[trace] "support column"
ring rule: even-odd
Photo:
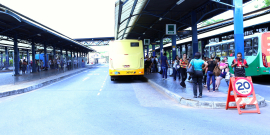
[[[65,52],[66,50],[66,57],[68,57],[68,50],[66,48]]]
[[[196,16],[197,16],[195,11],[192,11],[191,16],[192,30],[192,53],[193,51],[192,55],[194,55],[191,57],[194,57],[196,52],[198,52],[198,45],[197,30],[197,20]]]
[[[79,52],[77,50],[77,59],[79,56]]]
[[[147,45],[147,53],[146,53],[149,58],[149,45]]]
[[[48,63],[47,60],[48,62],[47,53],[47,46],[45,42],[44,45],[44,55],[45,63],[44,61],[46,69],[48,67]]]
[[[237,58],[237,53],[240,52],[242,53],[242,58],[245,58],[244,53],[244,36],[243,19],[243,5],[242,0],[233,0],[233,4],[235,7],[233,11],[234,13],[234,31],[235,47],[235,58]]]
[[[205,41],[203,40],[199,41],[201,42],[201,49],[202,53],[201,51],[202,57],[202,58],[205,57],[205,51],[204,53],[205,45]]]
[[[55,58],[56,52],[56,47],[57,46],[53,45],[53,54]]]
[[[184,45],[180,45],[180,56],[178,57],[182,58],[183,53],[182,52],[182,46]]]
[[[72,51],[71,49],[70,53],[71,51],[71,58],[73,58]]]
[[[176,35],[174,35],[170,38],[172,39],[172,60],[174,60],[176,56]]]
[[[60,54],[62,57],[63,53],[62,52],[63,48],[61,45],[60,50]]]
[[[33,73],[36,72],[36,66],[35,53],[35,46],[33,40],[31,44],[32,46],[32,71]]]
[[[161,35],[160,40],[160,59],[162,57],[164,52],[163,51],[163,37]]]
[[[9,55],[7,47],[5,47],[6,61],[5,60],[6,66],[6,70],[8,70],[9,64]],[[14,59],[14,58],[13,57],[13,59]]]
[[[156,57],[154,56],[156,56],[155,49],[155,45],[152,45],[152,56]]]
[[[27,54],[27,64],[31,63],[30,62],[29,50],[26,50]]]
[[[13,41],[14,43],[14,57],[15,71],[15,76],[18,75],[19,75],[19,53],[17,40],[17,36],[15,33]]]

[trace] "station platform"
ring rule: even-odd
[[[82,68],[78,68],[71,70],[56,70],[58,69],[43,71],[39,72],[22,74],[18,76],[12,76],[13,72],[4,73],[0,73],[0,98],[23,93],[31,91],[42,87],[53,83],[73,75],[77,74],[86,70],[93,67],[98,66],[98,64],[94,65],[84,65],[86,66]]]
[[[144,76],[148,79],[148,83],[157,89],[162,93],[176,100],[181,104],[184,105],[192,107],[200,108],[219,109],[225,109],[227,98],[228,87],[224,79],[221,82],[219,89],[214,92],[212,90],[212,86],[210,86],[210,92],[208,92],[207,88],[203,87],[203,93],[202,98],[193,98],[193,83],[189,82],[186,79],[186,88],[184,88],[180,85],[180,81],[177,76],[177,78],[175,82],[172,76],[169,75],[173,73],[170,70],[170,74],[168,74],[168,80],[164,80],[162,79],[162,75],[158,73],[152,73]],[[259,106],[262,107],[266,106],[266,104],[265,99],[261,96],[257,94],[256,95]],[[253,108],[256,106],[250,105],[249,105],[245,108]],[[235,103],[231,102],[233,103],[230,103],[230,106],[235,106]]]

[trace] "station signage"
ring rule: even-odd
[[[176,35],[177,34],[176,31],[176,24],[166,24],[166,35]]]
[[[144,45],[150,45],[150,39],[144,39]]]

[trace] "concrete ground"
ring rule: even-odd
[[[127,79],[111,82],[108,73],[108,65],[94,66],[93,68],[53,84],[31,92],[15,96],[2,98],[0,100],[0,119],[1,117],[0,128],[1,134],[9,135],[10,134],[28,135],[45,134],[96,134],[108,135],[111,134],[132,134],[136,135],[141,134],[158,134],[162,135],[167,134],[194,134],[205,135],[214,134],[255,134],[266,135],[270,133],[270,114],[269,106],[261,108],[261,114],[245,114],[239,115],[236,109],[227,110],[223,109],[205,109],[191,108],[179,105],[177,102],[165,96],[152,87],[146,82],[138,80],[131,80]]]

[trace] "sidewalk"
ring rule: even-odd
[[[217,109],[225,109],[227,99],[227,95],[228,87],[225,81],[221,79],[221,84],[218,91],[214,92],[213,93],[211,89],[209,93],[207,90],[207,88],[203,87],[203,93],[202,98],[193,98],[193,83],[187,82],[186,80],[186,88],[184,88],[180,86],[180,82],[177,77],[177,81],[174,81],[173,77],[170,77],[168,73],[168,80],[162,80],[162,78],[161,74],[157,73],[153,73],[144,76],[148,79],[148,83],[162,92],[174,99],[178,101],[180,104],[192,107],[202,108]],[[259,106],[262,107],[266,106],[266,103],[264,98],[259,95],[256,94]],[[247,105],[246,108],[253,108],[256,106],[252,105]],[[235,106],[235,103],[231,102],[229,106]]]
[[[51,75],[54,74],[54,71],[44,71],[42,74],[42,78],[40,78],[41,74],[37,73],[28,74],[28,76],[18,76],[17,80],[18,79],[21,79],[20,83],[18,83],[14,85],[14,83],[10,83],[6,81],[3,81],[7,84],[1,84],[0,87],[0,98],[13,95],[19,94],[27,92],[40,88],[58,81],[68,77],[82,72],[96,65],[88,65],[84,68],[81,68],[68,71],[56,74],[57,75]],[[28,79],[24,79],[28,77],[36,78],[29,81]],[[0,76],[0,80],[1,78],[3,80],[3,76]],[[10,74],[7,75],[11,76]]]

